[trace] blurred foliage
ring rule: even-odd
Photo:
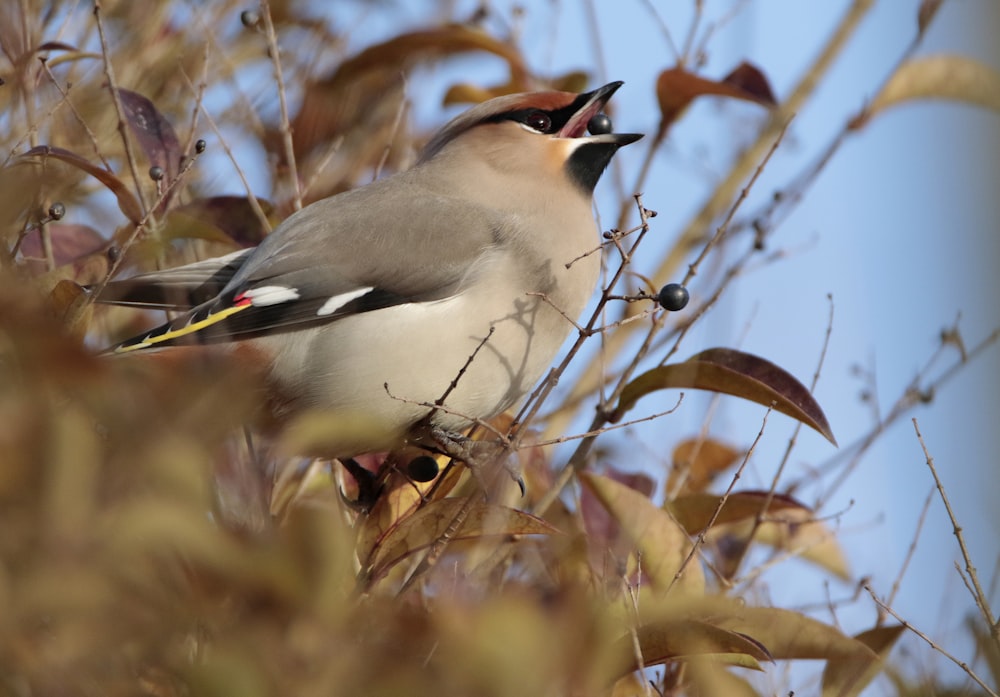
[[[529,494],[521,499],[504,471],[475,478],[445,461],[433,482],[408,478],[405,453],[384,461],[364,457],[351,473],[329,463],[277,462],[266,440],[241,436],[263,388],[252,372],[213,352],[188,349],[120,360],[97,356],[95,349],[152,321],[136,311],[93,307],[77,284],[100,283],[112,274],[172,265],[253,245],[293,209],[292,162],[306,203],[408,165],[426,136],[407,125],[404,87],[417,69],[473,52],[499,57],[510,70],[505,85],[451,85],[445,102],[474,101],[505,92],[547,88],[581,90],[589,81],[584,73],[535,75],[514,39],[490,28],[484,13],[462,22],[430,22],[350,54],[346,37],[305,13],[304,3],[274,2],[268,12],[222,1],[208,4],[101,2],[96,7],[28,1],[0,3],[0,139],[5,154],[0,179],[0,691],[10,695],[420,695],[648,694],[639,670],[651,668],[660,694],[759,694],[747,675],[781,659],[824,659],[822,695],[854,696],[876,675],[900,631],[881,625],[855,637],[797,611],[750,605],[730,587],[753,545],[805,558],[835,577],[850,573],[832,532],[803,504],[779,492],[709,493],[711,481],[740,463],[745,451],[706,438],[690,439],[677,446],[666,505],[657,506],[651,481],[614,471],[584,474],[576,506],[557,498],[540,516],[530,514],[560,474],[541,447],[518,452]],[[771,404],[833,439],[821,409],[795,379],[760,359],[717,349],[694,359],[730,360],[729,371],[697,385],[678,363],[640,376],[621,398],[615,419],[652,390],[695,386]],[[745,63],[719,82],[678,67],[664,71],[657,89],[663,133],[697,95],[721,95],[769,106],[776,103],[762,71]],[[264,152],[273,190],[224,197],[209,195],[197,162],[205,150],[225,151],[231,142]],[[285,125],[271,102],[276,94],[268,43],[272,22],[280,53],[292,110]],[[931,694],[899,677],[892,678],[899,694]]]

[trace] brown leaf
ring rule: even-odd
[[[76,283],[66,280],[62,280],[57,283],[48,296],[48,301],[50,312],[67,327],[76,338],[82,340],[84,336],[88,319],[93,310],[93,305],[87,302],[88,296],[83,287]]]
[[[595,569],[607,566],[599,561],[609,549],[615,559],[625,559],[633,546],[630,536],[624,535],[618,522],[588,486],[581,490],[579,510],[588,539],[588,548],[591,553]],[[610,467],[605,470],[604,476],[632,489],[648,498],[654,493],[655,483],[649,476],[639,473],[625,473]]]
[[[708,526],[723,497],[705,493],[697,493],[678,497],[666,504],[667,508],[678,522],[692,535],[702,531]],[[747,491],[730,494],[713,525],[721,525],[755,517],[764,510],[764,504],[768,502],[768,491]],[[767,510],[773,512],[794,509],[811,513],[808,508],[791,497],[775,493],[769,503]]]
[[[110,243],[90,226],[79,224],[50,223],[44,226],[50,237],[53,259],[57,267],[77,262],[95,253],[102,253]],[[45,254],[41,237],[41,230],[35,229],[23,238],[20,249],[29,266],[37,271],[43,271]]]
[[[681,363],[664,365],[646,372],[629,383],[622,392],[618,405],[610,418],[615,423],[643,396],[662,389],[681,388],[701,389],[740,397],[765,406],[770,406],[812,428],[836,446],[836,441],[823,412],[807,389],[790,374],[765,359],[732,349],[716,348],[706,350]]]
[[[845,635],[836,628],[797,612],[778,608],[754,607],[735,608],[731,614],[715,617],[710,621],[717,626],[751,636],[766,647],[774,659],[823,659],[854,658],[860,655],[874,655],[873,651],[860,641]]]
[[[402,95],[402,78],[416,65],[472,52],[483,52],[498,56],[508,63],[515,92],[529,87],[529,73],[517,48],[478,29],[456,24],[398,35],[384,42],[370,46],[342,63],[330,77],[306,86],[301,107],[292,124],[296,155],[302,156],[334,135],[346,136],[352,129],[363,127],[369,136],[382,122],[391,127]],[[381,154],[385,143],[380,141],[373,153]]]
[[[130,90],[119,88],[118,93],[124,112],[126,120],[139,145],[145,154],[151,166],[158,166],[164,170],[167,185],[175,179],[179,171],[182,152],[177,136],[170,122],[159,112],[148,98]]]
[[[375,546],[366,566],[371,579],[378,579],[396,564],[413,554],[432,545],[450,532],[450,540],[460,540],[491,536],[552,534],[558,531],[540,518],[518,510],[499,505],[479,502],[470,502],[463,497],[433,501],[415,513],[399,521]],[[464,516],[461,524],[456,530],[450,531],[459,516]]]
[[[1000,113],[1000,72],[987,64],[962,56],[940,54],[909,60],[899,67],[867,109],[851,123],[851,129],[860,129],[874,116],[890,108],[910,101],[929,99],[956,101],[987,108]]]
[[[127,219],[137,225],[143,218],[141,207],[136,198],[116,175],[94,164],[88,160],[70,151],[57,147],[43,145],[32,148],[18,158],[23,161],[35,158],[45,158],[52,157],[84,171],[97,179],[115,195],[120,209]]]
[[[759,661],[773,662],[773,658],[764,645],[752,638],[740,633],[720,628],[708,622],[692,619],[680,619],[659,622],[642,626],[636,629],[636,633],[644,666],[648,667],[700,655],[736,654],[752,659],[739,664],[760,670]],[[620,655],[629,655],[629,664],[621,669],[620,675],[637,670],[639,665],[631,651],[626,652],[633,640],[630,635],[620,639]]]
[[[740,452],[725,443],[709,438],[691,438],[683,441],[676,446],[672,455],[673,464],[666,485],[666,491],[680,494],[704,491],[718,474],[732,466],[740,458]],[[684,477],[681,487],[677,490],[678,480]]]
[[[596,497],[629,537],[641,555],[642,571],[647,574],[653,586],[660,591],[668,590],[692,547],[682,528],[663,510],[654,505],[650,499],[632,488],[606,477],[590,473],[581,473],[580,480]],[[701,594],[704,590],[704,578],[700,563],[695,557],[688,564],[676,584],[683,590]]]
[[[777,101],[766,77],[760,69],[748,62],[743,62],[723,79],[722,82],[737,87],[748,95],[753,95],[758,103],[768,106],[777,106]]]
[[[868,684],[876,677],[895,643],[904,630],[902,625],[875,627],[857,635],[853,638],[871,649],[872,653],[860,651],[854,656],[830,659],[823,672],[822,683],[822,697],[857,697]]]
[[[245,248],[257,246],[266,235],[267,231],[253,209],[249,200],[241,196],[218,196],[195,200],[172,209],[166,220],[166,227],[162,234],[165,239],[189,238],[231,242]],[[265,199],[258,199],[259,204],[266,215],[271,216],[274,207]]]
[[[918,32],[922,35],[929,26],[943,3],[943,0],[922,0],[918,12]]]
[[[785,507],[768,514],[767,520],[757,528],[753,541],[793,554],[797,557],[815,564],[844,580],[850,579],[850,572],[846,558],[832,531],[824,523],[815,520],[811,511],[802,507]],[[714,527],[707,537],[722,550],[731,551],[729,558],[717,559],[717,567],[724,576],[731,578],[736,571],[732,564],[743,557],[742,551],[750,541],[749,537],[753,529],[753,521],[746,520],[725,526]]]
[[[721,81],[711,80],[691,73],[680,67],[671,68],[661,72],[657,79],[656,93],[661,112],[660,132],[664,133],[694,99],[704,95],[722,96],[757,103],[768,107],[775,104],[773,94],[763,73],[749,63],[743,63]]]

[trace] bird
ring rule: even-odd
[[[302,413],[319,414],[331,424],[331,434],[310,455],[341,459],[427,442],[429,431],[438,445],[476,423],[495,417],[524,399],[552,362],[594,292],[599,275],[598,237],[593,205],[593,190],[617,150],[643,135],[613,132],[604,107],[623,82],[612,82],[590,92],[541,91],[499,96],[467,109],[430,138],[411,168],[312,203],[289,216],[253,249],[107,283],[97,302],[179,311],[179,317],[110,347],[109,354],[131,354],[185,345],[214,345],[225,355],[256,361],[265,376],[267,422],[285,424]]]

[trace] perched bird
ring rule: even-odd
[[[543,92],[509,95],[487,101],[458,116],[432,137],[411,169],[316,202],[291,215],[254,249],[108,284],[98,301],[185,311],[179,318],[112,348],[118,354],[184,344],[224,344],[228,350],[261,362],[270,388],[268,411],[280,421],[310,409],[329,414],[330,424],[349,424],[323,443],[323,456],[340,457],[393,449],[414,438],[416,425],[451,434],[477,420],[495,417],[523,398],[545,371],[593,293],[599,273],[599,255],[580,256],[598,244],[592,206],[593,189],[617,149],[642,137],[638,134],[614,134],[602,108],[622,83],[616,81],[589,93]]]

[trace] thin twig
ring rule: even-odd
[[[145,230],[150,219],[159,206],[177,189],[187,173],[192,169],[197,160],[197,154],[186,160],[175,178],[162,189],[153,205],[135,225],[131,233],[119,247],[119,252],[109,266],[108,270],[100,282],[94,285],[89,294],[85,303],[80,306],[80,311],[66,320],[71,327],[82,313],[83,308],[97,300],[120,266],[126,258],[126,253],[137,240],[140,234]]]
[[[774,406],[768,408],[765,413],[758,433],[737,469],[734,473],[726,490],[720,499],[708,522],[698,535],[687,556],[682,563],[667,589],[667,593],[679,579],[686,567],[705,543],[708,530],[712,528],[740,478],[750,458],[764,434],[768,418]]]
[[[915,634],[923,640],[935,651],[946,657],[961,669],[988,694],[994,697],[1000,697],[997,693],[988,686],[971,668],[967,663],[958,659],[936,643],[928,636],[900,616],[889,606],[880,600],[868,584],[863,587],[869,594],[877,605],[899,622],[905,628]]]
[[[963,530],[958,522],[944,488],[936,470],[933,459],[929,452],[919,428],[917,419],[913,417],[912,421],[916,435],[924,454],[926,463],[934,479],[935,484],[953,527],[953,532],[958,542],[962,557],[965,563],[965,568],[974,589],[973,597],[982,615],[990,629],[993,640],[1000,650],[1000,620],[994,616],[990,607],[988,598],[979,581],[978,574],[964,539]]]
[[[102,51],[105,73],[117,116],[117,126],[136,191],[138,201],[143,214],[143,221],[149,220],[149,209],[145,200],[144,191],[139,174],[135,153],[128,135],[127,122],[124,110],[115,76],[102,18],[101,0],[94,0],[94,8],[93,12],[98,30]]]
[[[202,113],[210,127],[218,139],[241,181],[247,194],[247,198],[253,211],[264,230],[269,233],[272,227],[267,215],[262,208],[258,199],[253,191],[246,174],[240,166],[234,154],[211,115],[202,104]],[[192,91],[197,94],[198,90],[182,70],[182,75]]]
[[[296,160],[287,103],[286,92],[277,39],[271,14],[269,0],[261,0],[261,16],[263,20],[269,52],[277,85],[280,113],[280,132],[282,137],[286,161],[292,186],[293,198],[293,206],[296,211],[302,209],[302,193],[298,176]]]
[[[933,497],[934,489],[932,486],[926,497],[918,519],[914,534],[898,574],[894,581],[887,600],[887,604],[892,605],[900,588],[902,580],[914,556],[918,541],[921,535]]]

